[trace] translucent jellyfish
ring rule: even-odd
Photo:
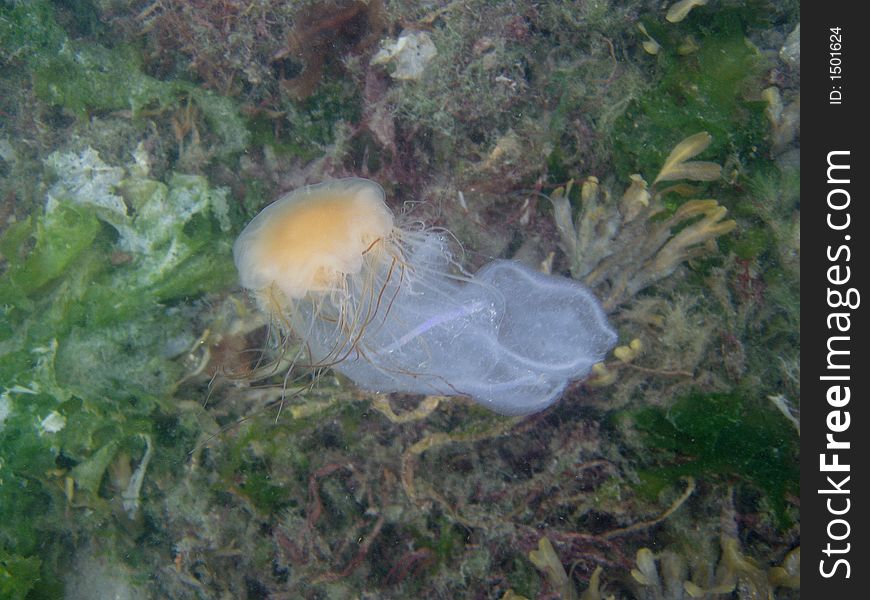
[[[570,381],[583,378],[617,341],[594,294],[574,280],[539,273],[517,262],[495,259],[470,277],[454,262],[445,233],[434,230],[397,226],[380,186],[368,179],[348,178],[307,186],[282,197],[259,213],[238,237],[233,250],[242,285],[251,292],[284,339],[299,338],[305,361],[315,367],[331,367],[368,391],[467,396],[491,410],[510,416],[538,412],[555,402]]]

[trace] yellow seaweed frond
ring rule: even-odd
[[[670,274],[681,262],[691,257],[705,244],[733,230],[737,224],[735,220],[723,220],[728,210],[717,203],[715,199],[707,200],[691,200],[681,205],[669,220],[671,228],[698,216],[703,216],[700,220],[685,227],[675,235],[658,251],[651,266],[650,273],[662,275]]]
[[[577,251],[578,235],[572,217],[572,210],[569,199],[569,195],[574,183],[573,179],[567,183],[565,187],[559,187],[549,196],[554,210],[554,221],[561,240],[564,246],[563,249],[569,256],[574,256]],[[582,189],[585,193],[586,187],[585,182]],[[594,183],[597,185],[597,178]]]
[[[604,387],[612,384],[617,380],[618,372],[616,369],[609,369],[604,362],[599,363],[595,363],[592,368],[592,375],[587,379],[586,383],[593,387]]]
[[[601,574],[603,570],[599,564],[595,569],[590,577],[589,583],[587,588],[580,597],[580,600],[605,600],[604,592],[601,590],[600,579]],[[606,600],[614,600],[615,596],[611,595],[606,597]]]
[[[572,276],[594,288],[599,288],[605,310],[610,310],[636,295],[639,291],[672,274],[681,263],[705,252],[715,251],[714,239],[731,231],[736,227],[736,222],[726,218],[727,210],[715,200],[692,199],[700,190],[684,181],[657,188],[657,182],[682,180],[710,181],[721,177],[721,167],[717,163],[691,160],[710,146],[712,139],[708,133],[700,132],[684,139],[671,151],[652,186],[639,174],[631,175],[629,185],[615,203],[608,189],[592,176],[583,183],[580,194],[579,213],[575,215],[570,199],[573,180],[564,187],[556,189],[550,198],[554,211],[554,220],[560,239],[560,246],[569,259]],[[667,210],[662,198],[672,192],[689,199],[667,218],[655,218]],[[606,374],[600,374],[598,381],[606,381]]]
[[[758,597],[769,596],[769,590],[765,574],[759,567],[755,561],[742,553],[738,539],[730,535],[724,535],[721,542],[722,550],[722,557],[721,562],[727,572],[732,574],[737,579],[743,582],[748,588],[757,592]]]
[[[632,578],[643,586],[659,586],[659,577],[657,568],[655,564],[655,557],[650,549],[645,547],[638,550],[636,558],[637,569],[631,569]]]
[[[648,207],[651,196],[648,190],[648,185],[641,175],[637,174],[630,175],[631,183],[624,193],[619,203],[619,209],[626,221],[632,221],[644,208]]]
[[[641,340],[635,337],[628,345],[619,346],[613,350],[613,354],[617,359],[626,364],[632,362],[641,352],[643,348]]]
[[[643,49],[650,55],[657,55],[661,48],[660,44],[650,35],[643,24],[642,22],[637,24],[638,29],[647,39],[642,42]]]
[[[700,46],[693,36],[687,35],[680,44],[677,50],[677,53],[682,56],[687,56],[696,52],[700,49]]]
[[[671,5],[666,14],[666,20],[672,23],[676,23],[681,21],[686,18],[686,17],[693,8],[707,4],[707,0],[681,0]]]
[[[734,591],[736,584],[733,582],[720,584],[710,588],[702,588],[696,584],[690,581],[685,581],[683,585],[684,589],[691,598],[703,598],[710,595],[728,594]]]
[[[715,163],[703,161],[686,162],[690,159],[704,151],[712,141],[712,136],[706,132],[700,132],[682,140],[672,151],[667,158],[661,170],[653,183],[661,181],[672,181],[686,179],[698,181],[712,181],[718,179],[721,175],[721,167]]]
[[[787,554],[781,565],[770,569],[768,573],[768,579],[772,587],[784,587],[792,589],[800,589],[800,545]]]
[[[542,537],[539,541],[538,549],[530,551],[528,555],[531,562],[540,570],[545,573],[552,588],[558,591],[563,599],[572,600],[576,599],[576,593],[560,560],[556,554],[554,549],[551,543],[547,537]]]

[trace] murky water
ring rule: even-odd
[[[797,598],[800,527],[796,458],[799,444],[799,4],[594,2],[156,1],[4,2],[0,12],[0,596],[4,598],[738,598]],[[262,311],[240,285],[231,250],[237,235],[257,212],[286,191],[352,175],[379,183],[399,227],[440,236],[451,290],[459,290],[480,266],[502,258],[586,285],[601,305],[619,340],[585,380],[567,383],[553,406],[525,417],[501,416],[460,395],[376,394],[353,385],[354,368],[312,360],[304,331],[284,326],[293,313]],[[412,323],[412,296],[383,313],[395,342],[438,333],[437,357],[402,365],[390,380],[411,381],[430,365],[479,360],[478,389],[492,389],[500,368],[470,336],[443,337],[472,313],[463,306]],[[492,328],[492,334],[530,340],[550,326],[544,304],[526,298],[522,318]],[[335,360],[371,361],[368,346],[351,343]],[[384,293],[361,304],[379,309],[395,300]]]

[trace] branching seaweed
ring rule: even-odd
[[[709,146],[711,139],[707,133],[699,133],[683,140],[674,148],[650,188],[641,175],[633,175],[629,186],[618,201],[614,202],[609,191],[602,189],[596,177],[589,177],[580,188],[581,209],[577,217],[573,219],[570,198],[573,182],[553,192],[550,199],[554,207],[554,216],[563,248],[569,259],[571,275],[602,291],[603,303],[606,309],[612,310],[645,288],[669,276],[684,262],[709,251],[716,238],[736,228],[736,221],[724,219],[728,211],[715,200],[688,200],[668,216],[660,218],[665,213],[664,196],[668,193],[690,194],[694,190],[688,186],[678,185],[659,190],[658,183],[679,180],[709,181],[719,178],[720,168],[716,163],[689,160]]]

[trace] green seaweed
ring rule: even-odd
[[[143,73],[138,51],[131,47],[108,47],[69,38],[55,19],[51,4],[43,0],[31,2],[14,3],[12,7],[0,7],[0,48],[9,60],[26,61],[33,75],[33,89],[37,97],[49,104],[63,107],[80,118],[86,118],[90,113],[129,110],[134,118],[146,112],[161,112],[182,107],[184,102],[193,102],[201,111],[211,129],[220,140],[217,150],[218,156],[227,156],[243,151],[248,145],[250,134],[235,102],[183,80],[160,81]]]
[[[641,472],[646,490],[653,493],[683,476],[740,478],[765,492],[780,526],[787,525],[786,494],[797,494],[799,481],[798,460],[798,436],[790,423],[773,407],[758,400],[747,399],[739,392],[727,393],[693,393],[681,398],[668,409],[646,408],[635,413],[636,426],[646,435],[646,447],[654,452],[663,464]]]
[[[724,8],[706,25],[700,25],[645,23],[647,30],[663,46],[657,57],[660,72],[655,85],[635,98],[614,125],[614,158],[618,172],[622,177],[634,173],[653,173],[662,162],[668,149],[690,132],[707,130],[714,138],[708,155],[723,158],[738,150],[754,148],[756,154],[740,157],[745,160],[763,156],[767,126],[764,114],[765,104],[752,95],[752,84],[760,77],[762,65],[758,50],[746,39],[740,14]],[[677,51],[679,44],[691,33],[699,37],[700,49],[684,56]]]
[[[251,120],[252,141],[253,145],[267,145],[279,155],[294,156],[306,160],[311,160],[323,155],[336,140],[336,125],[341,122],[355,123],[361,119],[361,101],[356,90],[346,82],[323,82],[312,95],[301,102],[287,105],[283,122],[276,126],[274,118],[258,117]]]
[[[0,246],[9,263],[6,274],[7,280],[0,285],[0,302],[22,301],[48,283],[55,279],[93,243],[99,228],[99,223],[92,210],[76,206],[62,205],[45,218],[34,223],[29,219],[17,224],[4,235]],[[28,238],[32,238],[34,246],[32,251],[25,257],[17,256]]]
[[[50,2],[43,0],[35,0],[31,2],[4,2],[0,9],[0,49],[2,49],[3,63],[28,60],[35,56],[45,56],[58,51],[66,38],[66,34],[54,18],[54,10]]]
[[[8,554],[0,550],[0,597],[10,600],[23,600],[38,581],[41,563],[38,558],[28,557],[12,554]]]
[[[255,472],[246,475],[239,487],[242,494],[247,497],[260,512],[266,515],[277,514],[288,505],[290,494],[286,489],[279,485],[272,483],[269,474],[262,472]]]
[[[171,305],[175,300],[225,288],[234,280],[228,231],[231,224],[224,191],[207,186],[204,178],[175,174],[166,183],[155,181],[135,170],[106,165],[89,149],[80,155],[53,155],[49,162],[57,180],[49,189],[45,210],[7,229],[0,238],[7,273],[0,281],[0,322],[0,481],[0,547],[27,560],[47,539],[62,545],[69,524],[63,515],[72,502],[95,511],[75,527],[90,527],[107,517],[112,498],[101,496],[101,481],[121,448],[141,447],[141,436],[153,433],[155,415],[174,408],[167,402],[183,372],[175,358],[198,337],[187,309]],[[38,550],[41,558],[52,554],[47,546]],[[44,560],[41,569],[53,569],[53,564]],[[127,213],[126,205],[137,207],[135,213]]]
[[[38,97],[50,104],[62,106],[82,118],[94,111],[108,111],[129,110],[135,118],[145,111],[165,111],[181,107],[186,100],[192,101],[202,112],[211,129],[221,141],[218,154],[224,156],[240,152],[247,147],[249,139],[247,126],[234,101],[180,80],[161,81],[144,74],[134,50],[110,49],[94,45],[70,43],[64,45],[64,50],[34,69],[34,90]]]

